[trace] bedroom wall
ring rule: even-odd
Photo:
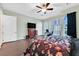
[[[42,31],[41,28],[42,30],[41,21],[30,18],[22,16],[19,16],[18,19],[18,35],[19,39],[23,39],[25,36],[26,35],[28,34],[27,27],[27,23],[29,22],[37,24],[36,25],[36,29],[38,30],[38,34],[41,35],[42,35]]]
[[[37,27],[36,29],[39,31],[40,28],[40,32],[37,33],[40,35],[42,35],[42,22],[39,20],[32,18],[31,18],[27,16],[23,15],[10,11],[5,10],[3,11],[5,15],[8,15],[17,16],[17,35],[18,39],[25,39],[25,35],[26,36],[28,32],[27,31],[27,24],[28,22],[35,23],[36,23]],[[41,26],[38,25],[39,23],[40,25]]]
[[[2,17],[3,13],[1,5],[0,8],[0,48],[2,44]]]
[[[67,9],[61,12],[59,15],[49,18],[46,20],[45,21],[51,20],[62,17],[66,15],[67,15],[67,13],[75,12],[76,10],[76,25],[77,31],[76,29],[77,33],[77,38],[79,38],[79,5],[77,6],[75,6]],[[43,22],[44,22],[44,21],[43,20]]]
[[[42,28],[42,29],[39,30],[43,30],[43,28],[42,25],[44,25],[42,20],[42,22],[39,20],[25,16],[17,13],[5,10],[4,9],[4,14],[11,15],[16,15],[17,16],[17,20],[18,24],[17,23],[18,31],[17,29],[18,33],[17,31],[18,35],[18,39],[24,39],[25,37],[26,34],[27,36],[27,27],[26,29],[27,24],[26,26],[27,22],[31,22],[39,24],[38,23],[38,22],[43,24],[41,25],[37,28]],[[79,22],[78,24],[79,20],[78,21],[79,17],[79,7],[77,5],[76,7],[72,7],[61,12],[62,13],[57,16],[53,17],[47,19],[48,20],[59,18],[67,14],[68,13],[75,11],[77,12],[77,17],[76,15],[77,19],[77,38],[79,38],[79,26],[78,28]],[[42,31],[38,33],[40,34],[39,35],[43,34],[43,31]],[[50,27],[51,26],[46,26],[46,27]],[[50,23],[48,24],[50,25]],[[45,20],[46,20],[46,19],[45,19]]]
[[[79,5],[77,6],[75,6],[63,11],[62,14],[65,15],[68,13],[75,12],[76,12],[76,28],[77,38],[79,38]]]

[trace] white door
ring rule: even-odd
[[[5,15],[3,17],[3,34],[4,32],[3,37],[4,42],[14,41],[17,40],[17,20],[15,16],[11,16]]]

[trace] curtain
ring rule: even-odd
[[[67,14],[67,20],[68,18],[67,24],[68,22],[67,29],[68,27],[67,31],[67,35],[71,36],[75,38],[76,38],[76,12],[71,13]]]

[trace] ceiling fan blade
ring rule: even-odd
[[[53,8],[47,8],[47,10],[53,10]]]
[[[38,6],[35,7],[42,9],[42,7]]]
[[[50,3],[46,3],[46,7],[48,7]]]
[[[36,12],[38,13],[42,11],[40,10],[38,11]]]

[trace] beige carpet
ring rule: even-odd
[[[27,40],[21,39],[23,40],[18,40],[14,42],[10,42],[4,43],[2,44],[2,48],[0,48],[0,56],[19,56],[23,55],[23,53],[28,46],[29,40]]]

